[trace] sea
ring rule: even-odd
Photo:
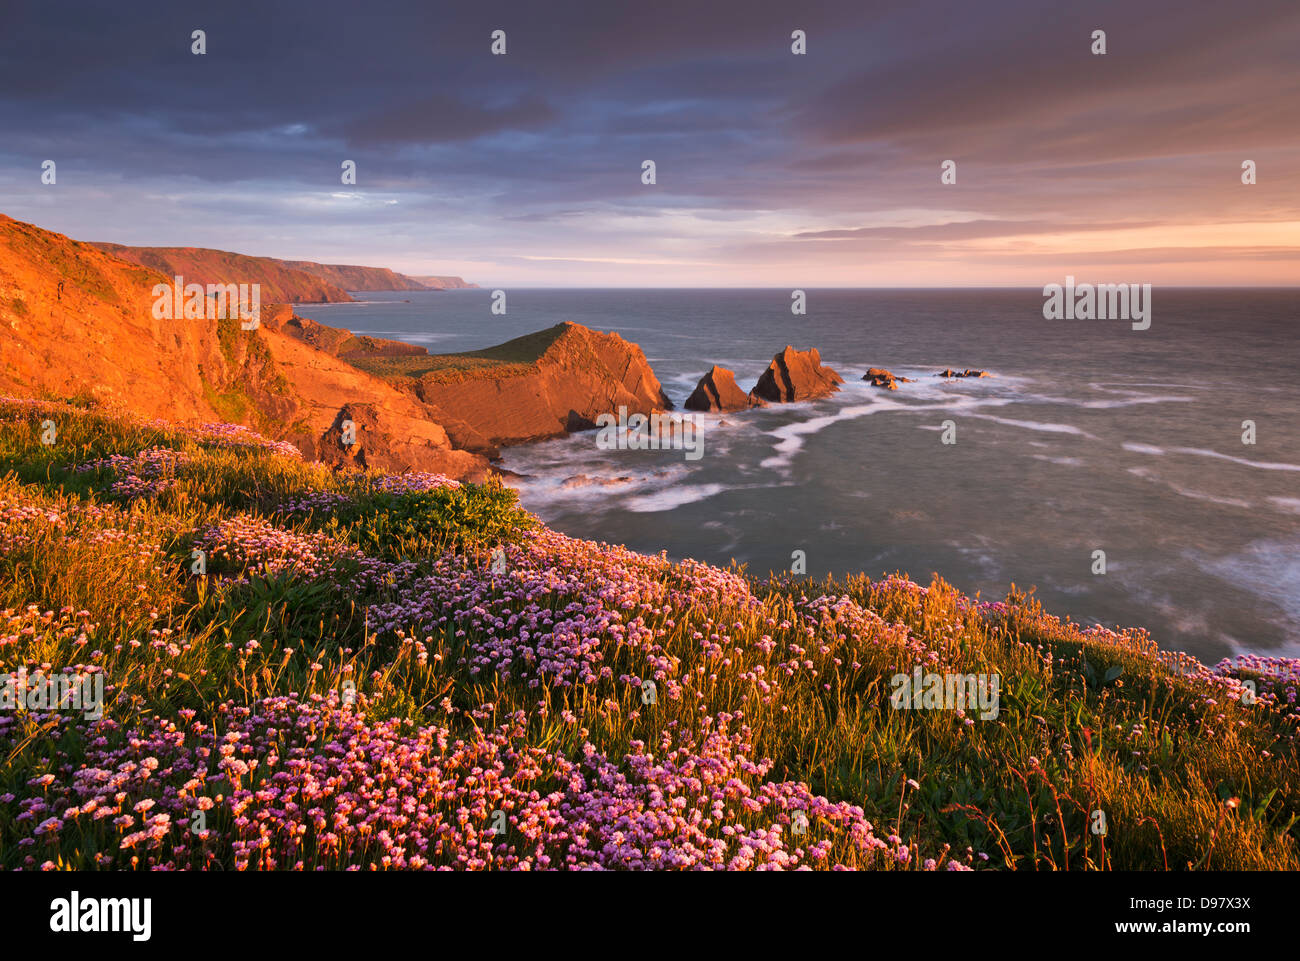
[[[1033,590],[1048,611],[1084,624],[1146,628],[1162,648],[1188,651],[1209,664],[1236,653],[1300,655],[1300,289],[1156,288],[1152,291],[1149,329],[1136,330],[1128,320],[1046,320],[1042,289],[808,289],[805,314],[795,315],[788,289],[508,289],[505,314],[493,314],[491,289],[354,294],[357,304],[297,305],[297,313],[320,322],[452,353],[485,347],[568,320],[639,343],[672,402],[679,407],[713,363],[730,368],[747,391],[780,349],[815,347],[846,383],[825,399],[724,414],[698,415],[704,453],[692,460],[681,450],[603,450],[592,431],[503,452],[524,506],[566,534],[722,565],[739,564],[755,575],[791,570],[801,555],[808,575],[903,573],[926,585],[935,574],[984,600],[1002,599],[1011,585]],[[889,392],[860,380],[873,365],[915,380]],[[985,369],[991,378],[944,379],[935,374],[948,367]]]

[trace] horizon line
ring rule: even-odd
[[[628,285],[521,285],[497,282],[475,282],[475,287],[438,289],[428,288],[429,292],[444,294],[449,293],[483,291],[494,289],[537,290],[772,290],[776,291],[795,290],[1023,290],[1041,290],[1041,286],[1016,284],[1004,285],[879,286],[809,286],[767,285],[759,286],[737,285],[714,286]],[[1181,290],[1300,290],[1300,284],[1284,285],[1178,285],[1150,284],[1154,288]],[[419,293],[424,291],[395,289],[391,290],[348,290],[348,294],[361,293]],[[313,302],[318,304],[347,302]]]

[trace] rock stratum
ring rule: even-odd
[[[701,379],[692,393],[684,403],[686,409],[704,412],[723,412],[739,410],[762,405],[766,402],[752,395],[747,395],[736,383],[734,372],[730,369],[715,365]]]
[[[555,437],[570,432],[595,428],[597,416],[626,407],[629,414],[667,410],[673,407],[639,346],[615,334],[597,331],[566,321],[554,327],[467,357],[501,359],[513,369],[493,372],[492,376],[464,377],[429,374],[420,378],[415,388],[418,398],[444,414],[446,428],[456,444],[472,450]]]
[[[364,369],[372,371],[429,407],[457,447],[494,456],[500,447],[546,439],[596,427],[596,417],[626,407],[629,414],[667,410],[673,407],[639,346],[620,337],[567,322],[483,350],[434,356],[418,346],[361,336],[295,317],[284,327],[289,333]]]
[[[241,423],[298,446],[306,456],[328,462],[349,461],[381,469],[431,471],[462,479],[482,479],[489,470],[484,456],[455,448],[427,406],[412,395],[310,344],[287,327],[293,319],[291,306],[263,306],[261,328],[245,332],[236,319],[160,320],[153,317],[153,284],[171,280],[154,270],[110,255],[97,245],[82,243],[0,215],[0,392],[30,396],[79,397],[107,407],[180,422],[222,420]],[[346,450],[331,433],[344,411],[358,411],[358,446]]]
[[[891,390],[898,390],[898,382],[907,383],[913,382],[912,379],[896,375],[887,369],[871,367],[861,379],[869,382],[872,386],[881,387]]]
[[[213,249],[186,247],[142,247],[97,241],[95,246],[119,258],[162,272],[169,278],[180,275],[188,282],[206,284],[229,283],[259,283],[262,303],[343,303],[354,301],[347,291],[404,291],[477,287],[458,277],[436,277],[414,278],[386,268],[322,263],[254,256]]]
[[[306,272],[294,269],[277,260],[212,249],[188,247],[135,247],[103,242],[91,245],[117,258],[160,272],[168,283],[176,276],[182,276],[186,283],[213,284],[259,284],[261,303],[299,303],[352,302],[353,298],[344,289]]]
[[[618,336],[567,323],[481,351],[432,356],[422,347],[354,334],[293,315],[292,305],[263,303],[259,328],[244,331],[238,319],[161,320],[153,316],[153,286],[171,282],[171,274],[116,254],[117,246],[85,243],[0,215],[0,392],[20,396],[76,398],[146,416],[181,422],[220,420],[247,425],[275,439],[291,441],[308,457],[333,464],[442,473],[457,479],[482,480],[498,447],[594,427],[596,417],[624,406],[631,412],[647,413],[672,407],[639,347]],[[197,257],[163,257],[162,262],[194,283],[236,282],[188,270],[202,261]],[[358,443],[342,445],[342,424],[352,420]]]
[[[785,403],[818,398],[834,392],[844,383],[843,378],[831,368],[822,364],[819,352],[815,347],[801,352],[789,345],[778,353],[760,377],[751,394],[755,399],[771,403]]]

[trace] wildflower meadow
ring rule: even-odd
[[[205,870],[661,869],[922,871],[1298,869],[1300,661],[1252,656],[1210,665],[1156,648],[1144,631],[1087,628],[1053,617],[1022,589],[994,602],[964,596],[941,580],[768,577],[568,537],[537,522],[501,483],[461,484],[439,476],[336,472],[302,460],[293,449],[232,425],[176,426],[56,402],[0,400],[0,675],[102,677],[102,714],[16,697],[0,714],[0,865],[9,870]],[[996,718],[946,703],[891,704],[891,680],[920,668],[926,675],[999,678]]]

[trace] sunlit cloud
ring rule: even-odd
[[[654,7],[609,8],[596,22],[582,3],[506,4],[513,50],[501,63],[465,39],[481,29],[477,12],[411,7],[372,19],[335,0],[321,0],[310,19],[269,7],[251,35],[235,12],[180,1],[161,23],[146,10],[87,11],[84,29],[68,35],[54,8],[35,8],[0,66],[0,211],[79,238],[147,245],[208,246],[290,258],[357,262],[424,274],[467,269],[477,281],[501,284],[652,286],[1040,284],[1062,264],[1141,273],[1148,283],[1294,284],[1300,276],[1300,74],[1293,66],[1300,8],[1288,0],[1254,0],[1240,13],[1208,0],[1153,0],[1137,18],[1127,0],[1102,0],[1083,13],[1006,0],[972,20],[965,2],[809,5],[799,16],[811,40],[806,59],[788,52],[789,13],[760,5],[700,4],[667,18]],[[237,49],[214,44],[204,66],[171,44],[169,23],[201,11],[213,37],[240,36]],[[1101,21],[1110,25],[1112,50],[1103,58],[1088,54],[1088,34]],[[35,172],[47,156],[60,160],[58,191],[42,187]],[[59,71],[44,71],[41,50],[62,49]],[[645,158],[658,164],[653,187],[639,180]],[[940,183],[940,163],[956,162],[956,184]],[[356,185],[339,181],[344,159],[357,164]],[[1241,183],[1241,163],[1258,164],[1258,183]],[[320,52],[346,50],[357,71]]]

